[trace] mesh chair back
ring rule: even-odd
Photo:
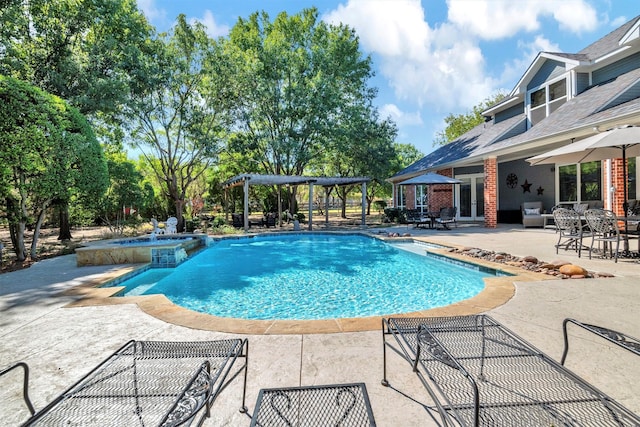
[[[554,221],[558,229],[562,231],[571,232],[575,232],[581,229],[581,222],[580,215],[575,211],[571,209],[561,208],[556,208],[553,212]]]
[[[597,235],[615,237],[619,236],[618,220],[615,214],[611,210],[595,209],[586,210],[584,214],[588,225],[592,232]]]
[[[446,208],[441,208],[440,213],[440,219],[444,221],[451,220],[455,219],[456,211],[457,207],[444,207]]]

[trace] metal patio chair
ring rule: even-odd
[[[449,317],[395,318],[383,319],[383,385],[390,386],[387,377],[387,349],[394,351],[409,363],[432,399],[444,426],[582,426],[600,427],[605,426],[628,427],[640,425],[640,417],[606,395],[487,315]],[[638,339],[604,328],[586,325],[585,329],[640,356]],[[565,320],[565,348],[562,363],[568,350]]]
[[[618,227],[618,220],[615,214],[611,210],[597,209],[585,210],[585,218],[591,230],[591,244],[589,248],[589,259],[591,259],[593,248],[596,242],[603,244],[603,255],[606,257],[608,247],[610,256],[617,262],[621,237],[620,231]],[[615,242],[615,254],[613,251],[613,246]]]
[[[77,425],[168,426],[189,425],[199,417],[195,425],[201,425],[210,414],[212,405],[219,394],[238,376],[243,373],[244,379],[241,412],[246,412],[245,402],[248,343],[246,339],[230,339],[216,341],[186,342],[130,341],[106,359],[85,376],[42,409],[36,412],[28,396],[29,367],[23,361],[1,371],[0,376],[18,368],[24,369],[23,398],[32,416],[22,425],[29,426],[44,425],[48,426]],[[234,366],[238,359],[245,359],[240,367]]]
[[[561,246],[566,250],[573,246],[577,253],[579,258],[581,255],[581,251],[583,246],[582,242],[583,238],[591,235],[590,230],[584,227],[580,214],[572,209],[562,208],[556,208],[553,212],[553,216],[559,236],[558,241],[555,246],[557,255]]]
[[[456,215],[457,211],[457,207],[446,207],[441,209],[438,218],[435,218],[435,222],[443,227],[443,229],[449,230],[449,224],[453,224],[456,228],[457,226]]]

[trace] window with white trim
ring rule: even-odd
[[[426,212],[429,210],[428,201],[428,185],[416,185],[415,192],[415,208],[422,211]]]
[[[545,118],[568,100],[567,89],[567,81],[565,77],[561,79],[529,92],[529,120],[531,127],[540,121]]]
[[[602,168],[601,161],[594,161],[585,163],[565,165],[558,167],[558,177],[557,181],[559,185],[558,202],[579,202],[598,201],[602,200]]]
[[[396,191],[396,207],[399,208],[405,208],[406,194],[406,186],[404,185],[398,185]]]

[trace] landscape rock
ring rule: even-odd
[[[574,265],[567,261],[563,260],[555,260],[551,262],[542,261],[533,256],[520,257],[502,252],[493,252],[471,247],[465,247],[461,249],[452,248],[448,249],[449,252],[482,259],[488,261],[499,263],[563,279],[577,279],[599,277],[615,277],[611,274],[607,273],[591,273],[579,266]]]
[[[570,276],[585,276],[588,274],[586,270],[579,266],[571,264],[567,264],[565,265],[564,265],[559,268],[559,272],[565,275]]]

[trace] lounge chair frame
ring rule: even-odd
[[[41,410],[36,412],[28,396],[28,384],[29,370],[26,363],[20,362],[0,372],[0,376],[18,367],[22,367],[24,371],[23,398],[32,416],[22,425],[123,425],[166,426],[190,425],[200,415],[195,425],[201,425],[210,415],[212,405],[219,394],[242,372],[244,377],[241,412],[248,411],[245,405],[248,350],[248,340],[236,339],[213,341],[191,342],[129,341]],[[233,366],[239,358],[244,359],[241,367]]]
[[[364,383],[321,385],[283,388],[260,389],[250,427],[285,426],[326,426],[357,427],[372,427],[376,426],[367,391]]]
[[[511,426],[516,425],[539,426],[640,426],[640,418],[487,315],[422,318],[385,318],[382,323],[384,364],[382,385],[389,385],[387,378],[387,347],[408,361],[431,397],[439,413],[443,426]]]

